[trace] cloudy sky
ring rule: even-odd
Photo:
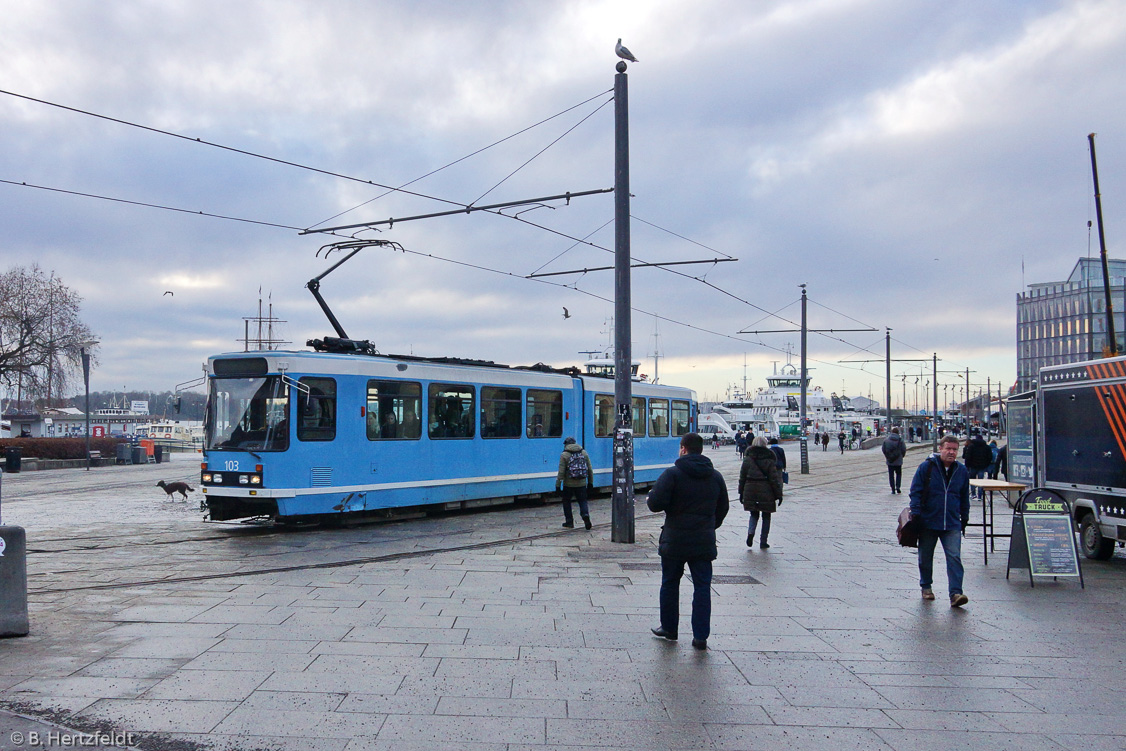
[[[1015,296],[1025,284],[1065,278],[1078,257],[1099,253],[1086,222],[1095,220],[1088,132],[1096,132],[1106,235],[1112,257],[1126,234],[1126,6],[1121,1],[934,2],[904,0],[105,2],[0,0],[0,266],[40,264],[84,297],[84,316],[102,341],[92,389],[167,389],[198,376],[207,355],[242,349],[243,318],[257,313],[259,292],[282,323],[279,335],[301,349],[307,339],[333,333],[304,285],[340,257],[317,249],[345,237],[299,234],[298,228],[327,227],[613,186],[613,45],[619,36],[641,61],[629,67],[632,251],[638,262],[737,258],[739,261],[633,272],[633,353],[651,375],[656,330],[661,381],[695,388],[701,398],[721,397],[744,377],[753,391],[790,346],[797,352],[798,334],[738,335],[744,329],[787,329],[799,320],[800,284],[808,284],[811,328],[872,328],[877,330],[808,338],[814,386],[883,399],[883,365],[839,362],[883,357],[884,327],[892,327],[893,357],[928,358],[937,351],[942,371],[972,369],[971,382],[1015,382]],[[519,212],[519,219],[481,213],[399,224],[357,234],[398,242],[408,253],[370,247],[324,280],[322,291],[351,337],[370,339],[380,351],[558,365],[578,364],[584,351],[607,347],[613,275],[607,273],[525,279],[530,274],[611,265],[613,194],[575,199]],[[896,407],[911,363],[894,363]],[[185,210],[179,212],[62,193],[59,190]],[[906,379],[910,407],[915,375]]]

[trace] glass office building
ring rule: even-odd
[[[1102,356],[1104,348],[1108,346],[1106,306],[1101,261],[1097,258],[1080,258],[1066,281],[1028,285],[1027,291],[1017,295],[1017,391],[1024,391],[1034,388],[1040,367],[1088,360]],[[1126,304],[1126,260],[1108,259],[1115,333],[1120,353],[1126,340],[1124,311]]]

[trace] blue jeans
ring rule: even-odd
[[[711,612],[710,589],[712,577],[712,562],[708,560],[696,560],[686,561],[662,557],[662,582],[660,590],[660,626],[668,633],[674,635],[678,634],[679,611],[679,589],[685,563],[687,563],[692,576],[693,590],[691,623],[694,640],[706,640],[710,634],[710,616]]]
[[[753,538],[761,514],[763,523],[762,532],[760,539],[760,543],[766,543],[770,530],[772,513],[768,512],[761,512],[757,510],[750,510],[750,516],[748,528],[748,537]]]
[[[969,469],[969,479],[981,479],[985,478],[987,473],[986,469]],[[971,487],[971,491],[970,494],[972,498],[983,498],[984,492],[981,488]]]
[[[960,556],[961,540],[961,531],[957,529],[953,530],[942,530],[922,529],[919,535],[918,560],[920,575],[920,586],[924,589],[932,589],[933,575],[933,558],[936,544],[941,541],[946,561],[950,597],[962,593],[964,569]]]
[[[562,498],[564,509],[565,521],[568,523],[573,523],[572,496],[577,500],[581,517],[585,518],[589,516],[587,496],[588,487],[586,485],[578,487],[568,487],[564,485],[562,488]]]

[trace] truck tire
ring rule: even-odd
[[[1115,541],[1104,537],[1094,514],[1090,513],[1083,517],[1080,527],[1080,542],[1082,551],[1085,557],[1096,560],[1108,560],[1114,555]]]

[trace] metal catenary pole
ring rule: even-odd
[[[85,403],[84,407],[85,415],[85,469],[89,472],[90,466],[90,417],[89,386],[90,356],[85,347],[83,347],[80,354],[82,363],[85,393]]]
[[[890,328],[887,327],[885,341],[886,383],[886,421],[885,432],[890,432],[892,425],[892,421],[891,414],[892,410],[891,373]]]
[[[970,411],[969,403],[972,397],[971,398],[969,375],[969,369],[966,367],[965,374],[965,394],[964,409],[965,429],[967,438],[969,437],[970,431],[970,419],[969,415]]]
[[[809,474],[807,415],[807,392],[808,384],[807,361],[807,293],[805,284],[801,284],[801,330],[800,343],[801,347],[800,360],[800,403],[799,408],[800,432],[799,436],[800,444],[800,474]]]
[[[932,371],[933,393],[932,426],[932,450],[937,453],[938,449],[938,408],[937,353],[932,353]]]
[[[617,412],[613,444],[612,493],[612,542],[635,543],[635,531],[633,479],[632,390],[630,243],[628,102],[628,78],[623,60],[617,64],[614,84],[615,106],[615,339],[615,397]]]

